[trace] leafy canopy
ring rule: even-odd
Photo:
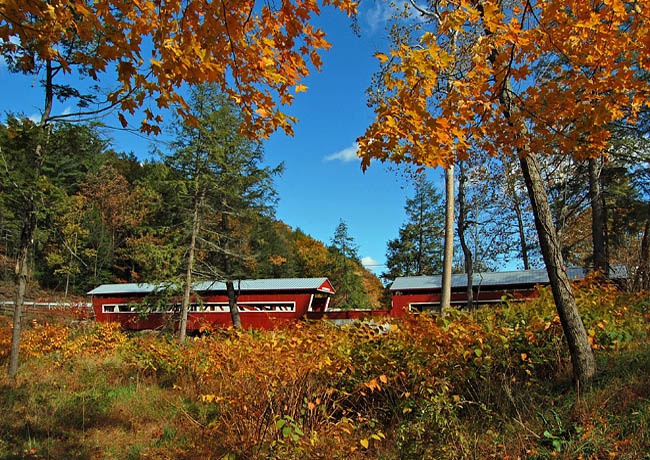
[[[107,102],[119,108],[121,122],[126,125],[123,113],[132,113],[144,105],[147,98],[155,98],[156,106],[147,106],[140,129],[145,132],[159,132],[160,116],[158,110],[173,106],[183,118],[195,121],[180,91],[183,84],[214,83],[242,107],[247,133],[265,137],[279,128],[290,134],[295,119],[282,113],[281,106],[292,102],[293,93],[307,90],[301,81],[309,72],[309,63],[318,69],[322,66],[318,51],[330,48],[323,31],[309,24],[312,17],[319,14],[319,4],[331,5],[350,14],[355,13],[356,3],[349,0],[310,0],[284,1],[275,9],[268,3],[261,6],[253,0],[228,0],[213,2],[208,0],[155,2],[147,0],[75,0],[5,0],[0,6],[0,50],[17,70],[33,73],[44,62],[54,62],[69,74],[74,67],[98,82],[103,74],[114,68],[119,86],[108,94]]]
[[[404,15],[411,18],[408,27],[396,25],[393,29],[390,52],[375,54],[382,64],[370,101],[375,106],[376,120],[359,140],[364,168],[369,166],[371,158],[398,163],[405,162],[428,166],[446,166],[469,156],[473,141],[478,139],[483,150],[493,154],[518,152],[525,144],[531,151],[543,153],[558,152],[580,159],[598,154],[607,144],[610,134],[608,128],[613,121],[633,121],[650,99],[650,85],[644,76],[650,69],[650,5],[646,2],[567,0],[543,0],[532,2],[525,0],[429,0],[423,4],[411,2]],[[512,89],[506,96],[521,108],[517,113],[505,113],[498,98],[512,81]],[[531,135],[520,135],[527,130]]]

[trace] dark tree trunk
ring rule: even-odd
[[[236,295],[233,282],[230,278],[233,276],[230,259],[228,255],[228,245],[226,241],[224,244],[223,261],[224,273],[228,280],[226,282],[226,288],[228,297],[229,307],[232,322],[235,329],[241,329],[241,320],[237,302],[238,295]],[[228,216],[225,213],[222,218],[224,234],[225,234],[227,239],[230,232]],[[223,204],[225,210],[226,208],[226,204],[224,200]]]
[[[238,297],[235,290],[233,281],[226,281],[226,287],[231,318],[235,329],[241,329],[242,325],[241,324],[240,314],[238,308],[237,301]]]
[[[467,228],[466,215],[465,190],[466,176],[463,162],[459,162],[459,169],[460,173],[459,178],[458,205],[459,209],[458,224],[457,230],[461,247],[464,255],[464,265],[467,276],[467,284],[466,293],[468,310],[473,310],[474,306],[473,301],[473,266],[472,253],[466,242],[465,233]]]
[[[527,243],[525,233],[525,229],[523,224],[523,220],[521,210],[519,203],[515,203],[515,211],[517,219],[518,228],[520,244],[524,270],[529,270],[530,266],[527,249]]]
[[[530,269],[528,254],[528,244],[527,244],[520,198],[516,190],[514,182],[515,178],[511,171],[509,170],[508,166],[504,164],[504,173],[507,189],[513,204],[518,227],[519,241],[524,268],[525,271]]]
[[[445,187],[446,191],[445,222],[444,252],[443,261],[442,287],[441,298],[441,312],[451,307],[451,284],[453,253],[453,238],[454,216],[454,196],[454,168],[451,164],[445,171]]]
[[[529,144],[524,144],[518,151],[521,166],[533,212],[541,248],[556,306],[569,347],[575,379],[580,385],[590,381],[596,373],[596,365],[594,355],[589,343],[586,331],[579,314],[563,261],[560,243],[553,220],[548,200],[548,195],[543,182],[536,157],[530,150]],[[503,82],[497,82],[498,96],[506,121],[518,115],[521,110],[514,100],[515,93],[507,72]],[[488,59],[496,74],[499,75],[500,71],[497,67],[498,50],[494,49]],[[530,136],[525,125],[521,125],[519,135],[524,138]],[[485,25],[486,36],[492,35],[492,31]],[[483,14],[483,2],[478,3],[479,11]]]
[[[585,328],[580,317],[575,300],[565,268],[557,235],[555,229],[545,187],[539,170],[539,166],[536,158],[531,152],[519,159],[531,202],[542,253],[546,266],[552,291],[556,306],[567,341],[571,355],[575,380],[582,384],[586,383],[595,375],[596,365]]]
[[[645,224],[644,232],[641,244],[640,255],[638,266],[635,276],[635,290],[650,290],[650,234],[649,236],[650,228],[650,208],[649,210],[649,214]]]
[[[604,229],[605,217],[600,182],[600,176],[601,168],[599,164],[599,160],[595,158],[588,159],[589,179],[589,191],[592,213],[592,233],[593,255],[593,261],[594,269],[599,271],[601,275],[607,276],[608,272],[608,263],[605,245],[605,234]]]
[[[19,356],[22,327],[22,318],[24,311],[24,303],[26,291],[28,272],[28,257],[29,251],[33,244],[33,240],[37,222],[36,213],[36,197],[32,191],[27,198],[25,219],[22,228],[15,273],[16,277],[16,300],[14,308],[12,339],[10,350],[10,360],[8,370],[9,378],[15,379],[19,363]],[[35,178],[39,177],[42,169],[44,153],[42,144],[47,141],[47,125],[52,108],[53,100],[53,70],[51,61],[46,61],[45,88],[45,99],[44,110],[38,127],[43,130],[44,137],[40,137],[36,146],[34,155],[35,163]]]
[[[36,225],[36,217],[32,202],[32,207],[27,211],[27,215],[22,229],[16,267],[16,296],[13,320],[13,327],[8,374],[10,378],[15,378],[18,370],[21,333],[22,327],[22,321],[24,310],[24,304],[28,273],[28,253],[33,242],[33,238]]]
[[[513,192],[513,200],[517,221],[519,237],[522,258],[524,266],[524,270],[530,270],[530,265],[528,255],[528,248],[527,244],[524,224],[522,215],[521,206],[518,195],[514,195],[516,192],[513,186],[512,194]]]

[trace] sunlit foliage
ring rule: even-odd
[[[137,445],[152,458],[180,458],[195,454],[211,458],[510,458],[579,458],[637,458],[650,447],[650,424],[647,389],[650,322],[648,297],[620,293],[613,285],[598,286],[588,279],[575,287],[583,318],[603,371],[593,386],[578,393],[570,386],[570,367],[560,323],[548,288],[536,299],[466,314],[458,312],[444,318],[416,317],[383,326],[367,322],[341,328],[323,322],[297,323],[281,330],[240,332],[204,329],[202,335],[181,346],[171,338],[152,336],[127,336],[110,326],[97,326],[84,331],[58,325],[36,325],[27,331],[23,348],[29,358],[23,366],[38,368],[39,376],[22,375],[23,386],[33,378],[42,380],[41,388],[69,386],[68,397],[82,405],[81,397],[97,401],[85,422],[64,422],[92,442],[92,449],[107,449],[101,435],[109,431],[125,441],[124,451]],[[132,440],[111,421],[129,420],[128,424],[151,434],[149,441],[134,433]],[[128,401],[156,399],[130,410],[120,398],[129,396]],[[0,337],[4,351],[9,331],[3,327]],[[52,346],[37,353],[44,335]],[[33,402],[23,402],[31,412],[37,410]],[[76,368],[81,374],[82,383],[77,382]],[[151,422],[157,424],[155,429],[144,427]]]

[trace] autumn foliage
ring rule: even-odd
[[[171,338],[152,336],[127,336],[110,324],[80,330],[57,324],[35,324],[27,330],[23,348],[27,369],[36,366],[39,377],[21,373],[19,386],[29,385],[30,379],[41,380],[40,389],[76,375],[66,386],[70,401],[77,395],[96,399],[85,423],[86,448],[99,453],[106,437],[122,439],[124,452],[137,449],[148,458],[187,458],[193,454],[208,458],[457,458],[545,458],[551,455],[566,458],[633,458],[650,447],[646,379],[650,349],[646,346],[650,325],[647,298],[621,293],[611,286],[599,286],[587,281],[576,286],[577,297],[592,344],[601,359],[602,377],[577,400],[570,384],[570,367],[561,328],[548,288],[534,301],[481,310],[470,316],[457,312],[445,318],[417,317],[383,326],[365,322],[340,329],[324,322],[298,323],[281,330],[240,332],[204,329],[203,335],[181,346]],[[133,436],[126,433],[110,420],[121,420],[134,427]],[[66,421],[61,429],[82,431],[82,421]],[[1,338],[5,360],[9,330],[3,327]],[[616,403],[616,411],[603,406],[609,398]],[[23,400],[31,411],[46,410]],[[0,440],[8,425],[0,423]],[[6,448],[19,448],[19,440]]]
[[[521,153],[523,148],[536,153],[559,153],[580,159],[600,154],[607,146],[612,122],[633,122],[641,110],[648,105],[650,90],[646,76],[650,68],[650,7],[647,3],[606,0],[602,2],[551,0],[535,1],[460,0],[424,2],[422,8],[406,10],[417,20],[393,34],[390,52],[375,54],[383,66],[375,81],[377,90],[371,100],[375,107],[376,119],[359,141],[365,167],[374,159],[433,166],[453,164],[458,159],[466,159],[475,146],[491,154]],[[506,108],[500,98],[504,93],[519,108],[514,114]]]
[[[141,124],[141,131],[160,133],[161,109],[173,107],[188,120],[194,119],[179,89],[184,84],[215,83],[242,107],[247,131],[265,137],[280,127],[290,133],[295,119],[281,112],[281,106],[292,102],[295,93],[308,89],[301,82],[311,67],[319,69],[321,65],[320,51],[330,48],[323,31],[311,25],[310,21],[320,13],[320,5],[331,5],[351,15],[357,4],[347,0],[301,1],[259,5],[253,0],[211,2],[206,0],[188,2],[174,1],[157,2],[146,0],[123,1],[107,0],[94,1],[42,0],[31,1],[7,0],[0,7],[0,49],[3,55],[12,55],[17,67],[25,72],[32,71],[42,61],[54,62],[69,73],[77,66],[90,78],[97,80],[108,71],[115,72],[118,85],[107,97],[107,103],[119,109],[121,122],[126,125],[125,113],[134,114],[137,109],[143,109],[145,117]],[[17,43],[29,48],[29,52],[19,52]],[[79,45],[70,53],[65,52],[70,44]]]

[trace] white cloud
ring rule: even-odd
[[[385,28],[390,22],[394,22],[406,25],[409,24],[416,24],[426,22],[427,18],[415,7],[409,1],[402,5],[388,2],[381,0],[375,0],[374,5],[365,11],[364,18],[371,34],[376,32],[380,28]],[[428,9],[426,4],[423,6],[418,5],[418,7],[425,11]]]
[[[38,123],[40,122],[42,117],[40,113],[35,113],[27,117],[34,123]]]
[[[365,15],[366,22],[367,22],[371,33],[375,32],[379,28],[383,26],[392,16],[393,12],[389,5],[385,2],[377,1],[374,6],[368,9]]]
[[[363,266],[367,269],[372,271],[377,269],[380,265],[378,261],[369,256],[368,256],[361,258],[361,262]]]
[[[67,106],[61,114],[61,115],[65,116],[66,115],[70,115],[68,114],[72,113],[72,108],[69,106]]]
[[[330,161],[339,160],[345,163],[357,160],[359,160],[358,153],[358,144],[355,142],[353,145],[335,153],[328,155],[324,157],[324,161]]]

